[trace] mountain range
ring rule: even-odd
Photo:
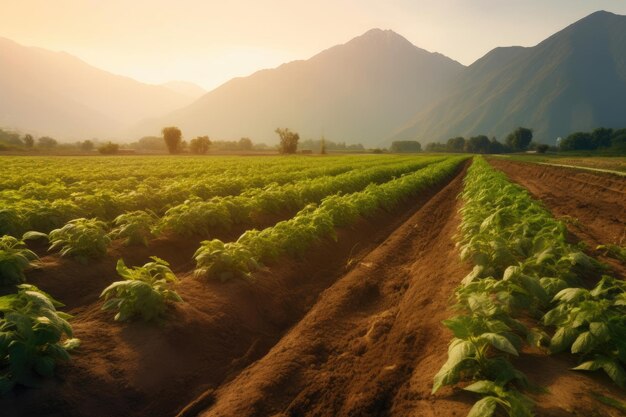
[[[401,36],[389,30],[373,29],[347,43],[330,48],[306,60],[290,62],[273,69],[261,70],[247,77],[236,78],[208,92],[190,83],[174,82],[158,86],[142,83],[95,68],[68,54],[25,47],[0,37],[0,126],[68,138],[95,137],[136,139],[141,136],[158,134],[163,126],[178,125],[187,139],[202,134],[218,139],[237,139],[246,135],[254,141],[277,142],[276,127],[288,127],[304,138],[325,137],[333,141],[360,142],[367,146],[387,145],[393,140],[443,141],[450,137],[484,134],[501,138],[518,126],[532,127],[538,142],[554,143],[554,139],[577,130],[590,130],[596,127],[626,127],[626,17],[601,11],[581,19],[533,47],[498,47],[467,67],[445,56],[420,49]]]

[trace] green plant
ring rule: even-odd
[[[455,384],[465,378],[474,379],[489,379],[502,386],[512,381],[517,381],[522,384],[526,385],[526,378],[524,374],[514,368],[508,360],[508,355],[518,356],[518,350],[521,344],[521,340],[504,321],[475,314],[458,316],[444,321],[444,325],[454,332],[455,337],[450,343],[448,351],[448,359],[434,378],[434,382],[432,392],[435,393],[441,386]]]
[[[498,406],[499,406],[506,412],[509,417],[531,417],[535,415],[532,411],[533,403],[530,399],[514,389],[506,389],[500,385],[491,381],[482,380],[474,383],[464,388],[464,390],[483,395],[483,398],[476,402],[470,411],[467,417],[489,417],[494,415]]]
[[[72,317],[55,309],[62,305],[32,285],[23,284],[18,286],[18,293],[0,297],[0,394],[5,395],[17,384],[32,387],[39,385],[38,377],[49,377],[53,375],[56,362],[70,359],[68,352],[79,345],[79,340],[72,338],[72,329],[67,320]]]
[[[9,235],[0,236],[0,285],[8,285],[21,283],[25,281],[24,270],[35,265],[35,261],[39,259],[37,255],[27,248],[23,240],[19,240]]]
[[[115,282],[104,289],[100,296],[104,298],[105,302],[102,309],[106,311],[111,310],[119,310],[115,317],[115,321],[125,321],[138,316],[144,321],[150,321],[162,318],[166,310],[167,302],[178,302],[183,301],[176,292],[168,288],[169,284],[174,283],[178,281],[167,262],[154,256],[151,261],[140,267],[127,268],[122,259],[118,260],[116,269],[118,273],[124,280]]]
[[[209,241],[203,241],[199,249],[195,252],[194,257],[197,263],[197,267],[195,271],[196,276],[214,277],[218,278],[223,282],[235,278],[251,279],[251,274],[254,270],[258,269],[260,265],[250,251],[244,246],[237,242],[225,243],[217,239]]]
[[[139,210],[122,214],[117,217],[113,221],[116,227],[109,233],[109,237],[113,239],[125,239],[125,244],[130,246],[133,245],[140,245],[147,246],[149,238],[153,237],[152,229],[159,219],[152,211],[147,211]]]
[[[78,218],[71,221],[61,228],[52,231],[48,234],[51,245],[49,250],[59,249],[61,256],[73,256],[82,262],[86,262],[88,258],[95,258],[103,256],[106,252],[110,239],[107,235],[106,231],[107,225],[102,221],[95,219]]]
[[[559,292],[553,299],[558,304],[543,317],[544,324],[556,327],[556,331],[550,341],[550,349],[553,353],[569,349],[573,353],[582,355],[587,360],[573,369],[594,371],[601,369],[620,387],[626,388],[626,283],[605,275],[593,289],[589,290],[582,288],[568,288]]]

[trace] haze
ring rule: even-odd
[[[0,0],[0,36],[27,45],[68,52],[100,68],[150,83],[160,83],[173,80],[192,81],[209,90],[236,76],[243,76],[263,68],[274,67],[288,61],[307,58],[331,45],[343,42],[373,27],[392,29],[419,47],[444,54],[466,65],[470,64],[496,46],[513,45],[531,46],[572,22],[596,10],[603,9],[620,14],[626,13],[626,2],[613,0],[601,1],[576,0],[540,1],[465,0],[433,1],[394,0],[390,1],[360,0],[335,1],[323,0],[315,2],[276,0],[260,2],[237,0],[228,2],[188,0],[174,3],[166,0],[111,1],[43,0],[8,1]]]

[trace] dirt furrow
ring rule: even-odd
[[[385,242],[362,259],[358,266],[325,291],[310,312],[264,357],[213,394],[214,404],[204,411],[203,416],[368,416],[391,415],[447,416],[457,412],[461,415],[469,410],[470,398],[463,394],[453,394],[436,400],[430,393],[432,377],[445,360],[450,334],[440,323],[450,315],[448,308],[454,289],[471,267],[460,263],[452,238],[460,221],[457,212],[460,203],[456,198],[463,185],[459,175],[390,236]]]
[[[528,163],[522,163],[491,158],[489,162],[496,168],[502,171],[513,181],[524,187],[537,199],[542,201],[555,217],[565,222],[574,240],[581,240],[587,244],[588,252],[611,266],[622,278],[626,278],[626,265],[612,258],[605,257],[601,251],[595,251],[596,246],[608,244],[626,245],[626,179],[609,174],[596,174],[578,170]]]

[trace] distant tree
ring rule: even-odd
[[[131,147],[142,150],[157,151],[163,151],[167,149],[163,138],[158,136],[146,136],[139,139],[138,141],[131,145]]]
[[[413,153],[421,151],[421,144],[417,141],[393,141],[391,144],[390,151],[398,153]]]
[[[189,145],[189,149],[191,153],[198,154],[205,154],[208,152],[211,142],[208,136],[200,136],[191,140]]]
[[[507,136],[506,140],[506,144],[510,146],[514,151],[522,151],[527,149],[533,137],[532,130],[527,128],[519,127]]]
[[[463,137],[454,137],[456,138],[451,138],[447,140],[446,146],[446,150],[449,152],[463,152],[465,145],[465,138]]]
[[[326,141],[324,137],[322,137],[320,143],[320,154],[324,155],[327,154]]]
[[[503,153],[505,152],[505,148],[503,144],[498,141],[496,137],[492,137],[490,141],[489,149],[488,152],[492,154],[498,154]]]
[[[248,151],[252,150],[253,145],[252,141],[248,138],[247,137],[243,137],[239,139],[238,145],[239,149],[243,151]]]
[[[579,150],[593,150],[592,136],[590,133],[584,132],[576,132],[571,134],[561,141],[560,146],[560,150],[566,151]]]
[[[119,144],[116,144],[109,141],[109,142],[105,144],[98,147],[98,151],[102,154],[107,155],[117,154],[119,150]]]
[[[94,143],[90,140],[84,140],[80,145],[81,150],[88,152],[92,151],[94,148]]]
[[[447,152],[447,145],[436,142],[431,142],[426,145],[425,150],[428,152]]]
[[[603,128],[596,128],[591,134],[591,142],[594,149],[607,147],[611,147],[611,140],[613,132],[613,129]]]
[[[473,137],[466,141],[465,147],[465,151],[469,153],[477,153],[484,154],[489,153],[491,143],[488,137],[484,135],[481,135]]]
[[[182,134],[181,130],[177,127],[172,126],[170,127],[164,127],[162,130],[162,134],[167,148],[170,154],[175,154],[179,152],[181,147]]]
[[[50,137],[45,136],[43,137],[38,138],[37,142],[37,146],[42,148],[49,149],[56,147],[58,143],[56,140]]]
[[[296,153],[298,145],[299,138],[299,134],[291,131],[287,128],[278,128],[274,131],[280,136],[279,151],[282,154],[292,154]]]
[[[546,144],[538,144],[536,147],[536,151],[541,154],[543,154],[547,152],[550,148],[550,146]]]
[[[23,139],[23,140],[25,147],[30,148],[32,148],[34,145],[34,139],[32,135],[28,134],[26,134]]]

